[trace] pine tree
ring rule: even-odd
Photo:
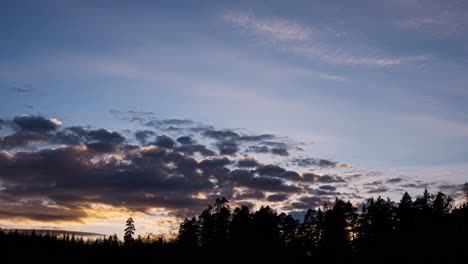
[[[133,237],[135,230],[136,230],[134,225],[134,221],[132,217],[131,217],[127,219],[126,223],[126,227],[124,231],[124,240],[126,245],[128,245],[133,241]]]

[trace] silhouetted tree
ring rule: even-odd
[[[244,205],[240,207],[235,208],[232,216],[232,220],[230,230],[231,241],[234,248],[243,252],[249,251],[249,250],[253,249],[252,244],[253,227],[252,224],[252,216],[248,207]]]
[[[324,220],[324,228],[322,236],[319,243],[320,249],[324,255],[332,256],[332,258],[345,259],[351,255],[350,238],[350,232],[352,229],[352,222],[356,208],[354,208],[350,202],[345,202],[337,198],[332,209],[325,211]]]
[[[438,192],[435,197],[433,201],[432,207],[434,216],[438,218],[441,218],[447,215],[448,215],[452,208],[453,204],[453,198],[441,192]]]
[[[232,214],[226,198],[219,198],[198,217],[186,218],[180,225],[177,238],[166,242],[160,237],[156,240],[149,236],[133,238],[135,230],[134,222],[131,217],[126,223],[124,243],[120,243],[116,235],[102,237],[94,239],[88,238],[86,243],[81,236],[78,240],[75,233],[53,232],[44,233],[36,230],[0,230],[0,240],[1,260],[30,259],[49,260],[52,253],[54,259],[62,259],[77,258],[83,260],[92,258],[118,260],[139,258],[143,260],[171,259],[184,260],[195,258],[201,260],[205,257],[224,259],[233,256],[250,260],[255,259],[294,262],[294,258],[307,261],[330,262],[341,260],[352,263],[389,261],[403,259],[416,261],[461,262],[468,258],[468,253],[466,249],[468,233],[468,202],[455,206],[452,197],[440,192],[433,196],[427,190],[413,202],[409,194],[405,193],[397,206],[391,199],[371,198],[366,200],[359,211],[349,202],[337,199],[332,207],[325,206],[316,211],[311,209],[306,211],[302,224],[287,213],[278,213],[268,206],[262,206],[258,211],[251,213],[246,205],[234,209]]]
[[[384,200],[379,196],[377,199],[371,198],[367,200],[362,209],[362,213],[359,218],[358,222],[358,226],[356,230],[358,234],[356,244],[358,246],[358,250],[368,256],[373,258],[386,253],[384,252],[394,245],[394,234],[393,232],[396,224],[395,217],[396,209],[393,202],[388,199]]]
[[[281,246],[291,251],[298,247],[299,239],[298,241],[297,235],[299,231],[299,221],[295,219],[289,214],[281,213],[277,217],[279,232],[279,241],[281,242]]]
[[[467,202],[468,204],[468,182],[465,182],[463,185],[462,189],[466,204]]]
[[[135,231],[136,230],[134,225],[134,221],[132,217],[131,217],[127,219],[126,223],[126,227],[124,231],[124,239],[125,245],[129,245],[133,240],[133,236]]]
[[[215,227],[214,226],[214,220],[212,212],[213,207],[209,204],[208,208],[203,211],[199,217],[200,235],[200,245],[204,248],[210,248],[213,244]]]
[[[415,225],[417,209],[415,207],[413,203],[412,198],[406,191],[400,201],[396,211],[396,220],[397,220],[395,228],[397,239],[398,241],[395,246],[396,246],[395,255],[402,257],[410,253],[415,242],[415,237],[416,235],[414,225]]]
[[[212,215],[213,221],[213,229],[214,227],[213,235],[213,239],[214,245],[218,248],[218,252],[222,248],[226,248],[228,239],[230,238],[229,230],[231,222],[231,214],[229,205],[228,200],[224,197],[220,198],[222,199],[216,198],[214,206],[214,211]]]
[[[199,228],[198,223],[195,217],[194,217],[190,219],[186,218],[185,219],[180,225],[177,241],[179,245],[180,245],[184,248],[189,249],[195,249],[199,246],[198,239],[198,230]]]
[[[277,253],[277,249],[279,246],[279,228],[278,224],[277,213],[268,206],[261,206],[261,208],[254,214],[253,219],[253,239],[259,248],[260,252],[267,250],[273,250],[274,253]]]
[[[316,234],[317,230],[318,232],[317,225],[318,227],[317,211],[310,209],[308,209],[305,215],[302,223],[300,224],[297,236],[301,247],[305,255],[315,255],[317,250],[317,243],[321,236]],[[323,216],[320,210],[321,218]]]

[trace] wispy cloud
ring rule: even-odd
[[[301,41],[309,39],[312,35],[313,30],[312,29],[284,19],[272,18],[274,19],[259,19],[254,14],[248,13],[240,13],[228,12],[222,17],[227,21],[248,31],[254,34],[263,36],[272,40],[289,41]]]
[[[375,56],[371,57],[361,56],[355,56],[343,53],[344,52],[335,51],[324,48],[319,48],[307,46],[300,47],[291,47],[291,51],[298,54],[311,58],[315,58],[327,63],[346,65],[380,66],[381,67],[386,66],[397,65],[405,63],[430,60],[431,56],[427,55],[392,57],[383,57]]]
[[[423,130],[428,131],[435,133],[440,136],[453,138],[456,137],[468,137],[468,124],[458,121],[454,121],[426,115],[415,115],[413,116],[406,116],[402,118],[402,121],[409,125],[411,125]]]
[[[391,4],[397,8],[398,12],[406,14],[395,22],[396,26],[403,29],[407,29],[432,32],[440,34],[453,34],[465,32],[464,29],[468,23],[468,12],[466,9],[466,4],[462,1],[424,1],[424,3],[417,1],[410,1],[411,4],[406,3],[406,1],[391,1]]]
[[[224,14],[223,19],[229,23],[246,31],[250,34],[260,38],[268,43],[272,43],[274,47],[284,51],[303,56],[314,60],[318,60],[325,63],[341,65],[356,65],[381,67],[428,60],[432,57],[428,55],[400,56],[381,56],[351,55],[351,52],[342,50],[336,43],[329,43],[329,41],[322,41],[319,35],[327,33],[321,31],[317,28],[301,25],[295,22],[280,18],[259,18],[252,13],[232,12],[228,12]]]

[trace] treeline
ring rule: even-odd
[[[126,257],[152,259],[206,259],[229,260],[233,258],[253,258],[275,260],[285,259],[327,261],[394,261],[403,259],[418,260],[438,260],[443,261],[468,259],[468,185],[465,184],[466,201],[456,208],[451,197],[441,192],[434,195],[426,191],[414,199],[406,192],[398,203],[380,197],[367,199],[359,208],[348,202],[339,199],[316,210],[308,209],[302,222],[285,213],[278,213],[267,205],[254,212],[243,206],[232,209],[224,197],[218,199],[197,217],[187,218],[181,223],[177,238],[170,241],[138,237],[133,239],[133,220],[127,223],[125,242],[121,241],[115,236],[93,240],[87,240],[70,236],[23,234],[13,231],[0,233],[0,249],[5,250],[9,258],[21,258],[22,254],[34,254],[46,258],[60,258],[64,256],[118,258]]]
[[[417,260],[428,259],[453,260],[462,258],[467,259],[468,243],[468,202],[456,208],[451,197],[441,192],[433,195],[426,191],[414,200],[406,192],[399,203],[379,197],[367,199],[360,210],[348,201],[336,199],[332,207],[325,206],[317,210],[308,210],[301,222],[284,213],[279,214],[266,205],[254,213],[244,206],[231,211],[226,199],[217,199],[213,207],[209,207],[197,218],[186,219],[180,226],[177,244],[185,250],[205,254],[229,254],[233,251],[243,255],[274,256],[279,258],[289,256],[301,256],[324,260],[386,260],[413,259]]]

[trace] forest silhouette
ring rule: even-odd
[[[468,259],[468,183],[464,183],[465,201],[457,206],[449,195],[439,192],[433,195],[427,191],[413,199],[407,192],[398,203],[381,197],[367,199],[359,207],[337,198],[333,204],[325,204],[316,210],[310,208],[300,221],[285,213],[278,213],[268,206],[263,206],[257,211],[251,211],[246,205],[232,209],[224,197],[218,199],[197,217],[187,218],[181,222],[177,238],[169,239],[134,236],[135,229],[133,217],[128,219],[125,226],[125,236],[122,242],[116,235],[95,239],[85,239],[68,234],[58,235],[53,233],[39,234],[33,231],[27,233],[16,230],[0,230],[0,246],[2,258],[9,260],[55,259],[57,260],[108,259],[183,260],[213,260],[225,262],[231,260],[239,260],[300,261],[321,263],[327,261],[361,262],[410,260],[459,261]]]

